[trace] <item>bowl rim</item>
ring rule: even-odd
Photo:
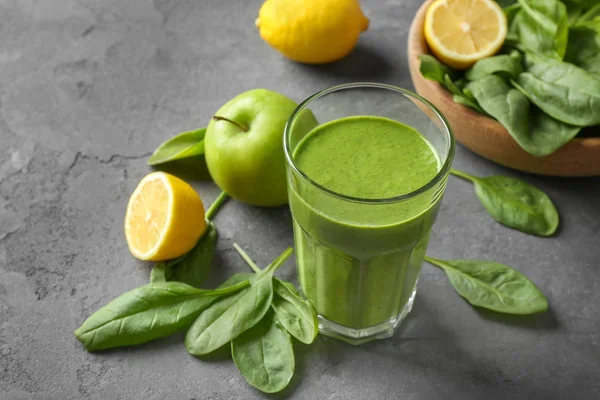
[[[408,62],[410,67],[412,58],[416,59],[423,54],[432,55],[426,42],[422,28],[424,24],[426,10],[434,0],[426,0],[419,8],[411,24],[408,39]],[[495,125],[498,131],[514,140],[503,125],[493,118],[483,115],[461,104],[456,103],[452,100],[450,92],[445,89],[437,82],[425,78],[419,75],[432,89],[436,94],[452,104],[455,110],[464,114],[468,114],[482,124]],[[574,144],[583,145],[600,146],[600,137],[578,138],[576,137],[563,146],[563,148]]]

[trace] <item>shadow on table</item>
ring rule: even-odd
[[[435,305],[418,294],[414,308],[394,336],[388,339],[374,341],[358,346],[353,346],[331,338],[319,336],[311,346],[295,345],[296,361],[296,372],[288,388],[272,398],[281,399],[287,398],[295,394],[308,370],[310,361],[317,358],[326,363],[325,369],[319,371],[321,375],[335,375],[354,359],[371,359],[371,363],[386,365],[403,364],[399,369],[407,368],[419,371],[429,378],[448,385],[447,391],[458,393],[464,389],[466,393],[478,393],[486,396],[504,392],[518,393],[528,399],[530,395],[539,395],[543,398],[552,398],[555,387],[540,388],[531,376],[522,376],[509,367],[501,366],[493,359],[486,358],[467,348],[457,336],[456,331],[439,322]],[[559,325],[551,313],[521,319],[520,317],[503,319],[497,315],[483,316],[507,323],[516,324],[534,329],[553,329]],[[365,384],[372,382],[370,377],[365,376]],[[351,384],[361,385],[360,381]]]
[[[435,358],[444,353],[451,353],[455,359],[460,350],[454,346],[454,335],[439,325],[431,315],[427,306],[417,293],[414,309],[403,322],[401,327],[392,338],[370,342],[356,346],[320,334],[312,345],[305,345],[295,342],[296,370],[291,382],[286,389],[271,397],[279,399],[289,398],[297,389],[306,373],[310,359],[317,357],[326,363],[327,367],[320,373],[325,374],[335,374],[350,358],[355,359],[367,353],[386,358],[397,359],[401,358],[406,362],[417,364],[423,366],[431,365]],[[416,331],[416,327],[420,332],[425,331],[434,333],[426,337],[415,337],[406,332]],[[460,358],[466,358],[463,354]],[[421,326],[425,323],[426,327]]]
[[[559,328],[560,324],[551,308],[549,308],[547,312],[537,314],[525,315],[512,315],[495,312],[485,309],[475,308],[478,313],[483,319],[494,322],[535,330],[555,330]]]
[[[261,268],[266,266],[288,246],[293,246],[291,234],[292,226],[292,219],[288,204],[277,207],[258,207],[236,202],[235,210],[229,212],[230,221],[236,221],[243,217],[252,224],[258,224],[271,227],[268,236],[260,236],[239,234],[222,225],[219,229],[219,238],[217,242],[209,277],[204,287],[213,289],[237,272],[251,272],[248,266],[243,262],[233,246],[234,241],[247,252]],[[277,272],[277,276],[286,280],[296,281],[296,269],[291,267],[295,264],[295,256],[293,253],[286,262]],[[259,257],[260,242],[269,249],[271,258]]]
[[[314,65],[308,64],[299,64],[302,69],[306,71],[322,74],[326,74],[342,78],[351,81],[371,81],[375,80],[380,81],[390,76],[393,72],[393,67],[384,56],[374,49],[359,43],[355,49],[347,56],[338,61],[327,64],[318,64]]]

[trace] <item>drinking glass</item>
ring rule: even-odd
[[[284,132],[284,149],[286,158],[289,201],[292,214],[298,278],[304,296],[311,302],[318,314],[320,333],[355,344],[391,336],[412,308],[419,275],[432,228],[440,206],[454,154],[455,141],[449,125],[444,117],[429,101],[410,91],[389,85],[373,83],[352,83],[333,87],[314,94],[299,105],[289,119]],[[294,153],[300,142],[316,126],[348,116],[375,116],[388,118],[413,127],[426,138],[439,159],[439,170],[436,176],[423,186],[412,192],[385,199],[357,198],[338,193],[311,180],[294,161]]]

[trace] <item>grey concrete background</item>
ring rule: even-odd
[[[411,88],[405,53],[408,27],[420,0],[365,0],[362,5],[372,22],[353,54],[339,63],[316,68],[289,62],[262,42],[253,25],[262,0],[43,0],[1,0],[0,13],[0,399],[247,399],[263,397],[245,383],[230,360],[201,361],[186,354],[181,335],[136,347],[89,355],[71,333],[94,310],[123,292],[147,282],[150,266],[134,260],[127,251],[122,229],[126,201],[141,177],[150,171],[144,160],[160,142],[179,131],[205,125],[209,117],[227,100],[248,88],[267,87],[299,100],[332,84],[359,80],[380,81]],[[297,376],[283,396],[303,399],[600,399],[600,179],[552,179],[520,174],[487,162],[459,146],[455,166],[476,175],[502,174],[521,177],[547,191],[559,207],[563,224],[557,237],[541,239],[507,229],[491,220],[473,195],[471,184],[451,178],[428,253],[441,258],[475,258],[495,260],[514,266],[530,276],[548,296],[552,311],[536,317],[504,317],[472,308],[455,293],[440,270],[424,265],[414,311],[394,338],[357,347],[320,337],[313,346],[297,346]],[[229,201],[215,220],[221,233],[213,278],[214,283],[246,267],[230,248],[235,240],[263,264],[293,243],[288,209],[260,209]],[[208,204],[219,192],[210,182],[194,184]],[[288,279],[295,275],[293,262],[288,262],[279,272]]]

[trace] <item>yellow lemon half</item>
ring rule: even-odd
[[[351,52],[355,47],[361,32],[368,28],[369,21],[364,15],[357,0],[267,0],[260,9],[256,24],[262,37],[267,43],[290,59],[303,63],[318,64],[333,62],[342,58]]]
[[[473,65],[476,61],[493,55],[500,49],[507,35],[507,22],[506,17],[499,5],[493,0],[436,0],[429,7],[426,14],[424,32],[425,38],[433,54],[441,61],[448,65],[458,69],[466,69]]]
[[[172,175],[162,172],[153,172],[144,177],[133,193],[128,204],[125,219],[125,235],[131,253],[138,259],[152,261],[159,261],[175,258],[182,255],[193,248],[206,229],[205,212],[203,203],[192,187],[182,180]]]

